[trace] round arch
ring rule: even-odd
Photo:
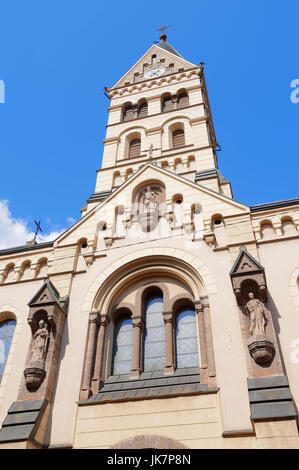
[[[181,249],[167,248],[146,248],[148,249],[138,250],[121,257],[110,265],[99,275],[95,279],[89,287],[85,295],[81,309],[84,312],[89,312],[94,308],[98,309],[104,314],[108,312],[109,305],[113,304],[116,297],[122,291],[135,282],[136,278],[140,279],[141,274],[145,275],[158,274],[172,276],[185,284],[190,290],[196,300],[202,295],[208,295],[217,291],[214,278],[209,270],[199,258]]]
[[[153,434],[147,435],[140,435],[131,437],[118,442],[111,447],[111,449],[164,449],[188,449],[188,447],[184,445],[180,442],[171,438],[165,436]]]

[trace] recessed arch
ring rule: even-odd
[[[113,300],[122,288],[134,283],[137,277],[141,275],[144,267],[146,267],[146,274],[153,274],[159,272],[180,279],[190,290],[193,293],[195,300],[204,295],[217,292],[215,281],[209,270],[199,258],[183,250],[163,247],[165,248],[150,248],[134,251],[126,255],[121,257],[113,263],[113,267],[109,266],[99,275],[95,279],[91,284],[85,295],[81,309],[84,312],[89,312],[94,308],[99,309],[102,313],[107,313],[109,306],[114,303]]]

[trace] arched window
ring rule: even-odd
[[[166,112],[172,110],[173,108],[173,101],[171,95],[167,95],[163,97],[162,98],[162,112]]]
[[[144,342],[144,372],[152,371],[163,370],[165,362],[165,338],[163,314],[163,298],[161,294],[157,293],[146,298],[145,303],[145,319]]]
[[[185,139],[184,130],[182,129],[178,129],[172,132],[174,133],[172,135],[173,139],[173,148],[177,148],[181,147],[185,145]]]
[[[137,157],[140,156],[141,152],[141,140],[139,139],[134,139],[130,142],[129,147],[129,153],[128,157],[131,158]]]
[[[186,91],[181,91],[183,92],[179,92],[178,97],[178,103],[177,107],[179,108],[183,108],[189,106],[189,99],[187,94]]]
[[[128,121],[133,119],[134,118],[134,114],[132,105],[130,104],[131,105],[126,105],[123,110],[123,121]]]
[[[198,350],[197,329],[195,312],[192,307],[182,307],[179,311],[176,317],[176,351],[177,355],[176,360],[177,364],[177,368],[192,367],[199,367],[199,354]]]
[[[1,383],[6,363],[10,348],[15,328],[16,324],[16,320],[6,320],[0,324],[0,383]]]
[[[120,318],[115,322],[114,331],[113,351],[112,366],[112,375],[125,374],[130,373],[132,367],[133,349],[133,330],[132,321],[130,315],[126,314]]]
[[[140,118],[144,117],[148,115],[148,106],[147,102],[143,102],[139,105],[138,110],[138,118]]]

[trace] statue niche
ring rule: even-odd
[[[249,338],[247,343],[249,352],[257,364],[264,365],[271,362],[275,352],[273,343],[270,338],[266,333],[267,324],[271,321],[271,312],[266,307],[264,303],[254,296],[254,292],[249,292],[248,297],[250,298],[245,305],[245,315],[249,316]]]
[[[27,390],[34,391],[40,386],[46,375],[45,364],[48,350],[50,335],[49,329],[49,325],[43,319],[39,319],[38,326],[33,327],[33,332],[31,344],[30,357],[28,366],[24,372],[26,382]]]
[[[275,350],[273,342],[273,335],[272,316],[270,311],[266,308],[265,304],[267,301],[267,293],[265,271],[262,265],[247,251],[246,247],[240,247],[240,251],[230,272],[232,284],[236,299],[241,311],[249,318],[249,325],[246,321],[246,333],[248,350],[251,356],[257,364],[263,367],[267,367],[271,365],[275,354]],[[267,325],[269,330],[267,333]]]
[[[165,199],[165,193],[164,189],[161,184],[155,183],[150,183],[143,187],[135,194],[134,201],[134,214],[136,219],[139,223],[143,231],[148,232],[153,230],[157,225],[159,219],[159,215],[161,203],[163,203]]]

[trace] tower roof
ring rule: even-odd
[[[169,52],[178,56],[179,57],[183,58],[183,56],[176,51],[166,40],[167,38],[166,34],[161,34],[160,37],[160,41],[157,45],[163,49]]]

